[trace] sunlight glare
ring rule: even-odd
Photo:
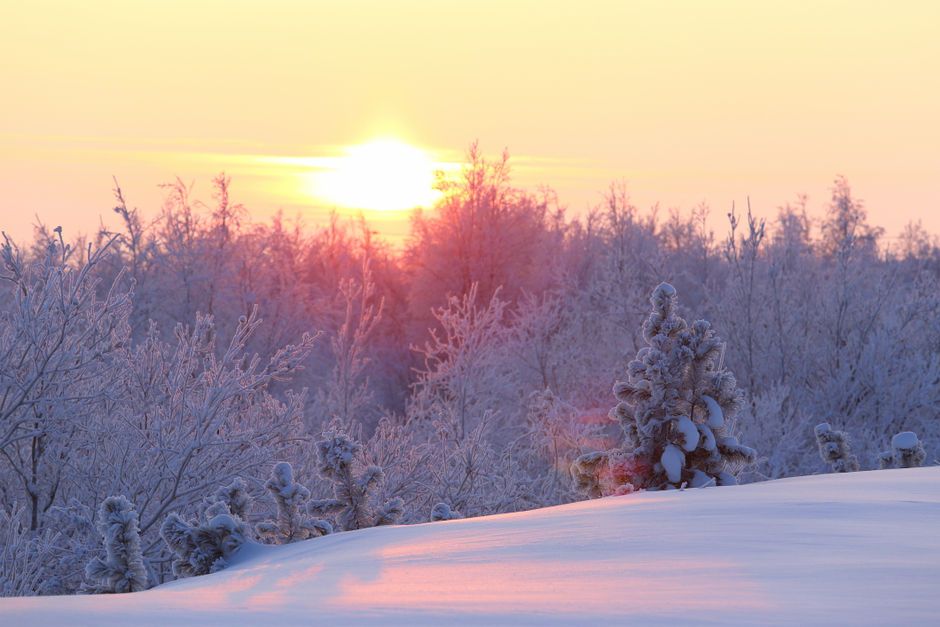
[[[433,190],[434,172],[443,167],[431,158],[428,152],[395,139],[378,139],[363,144],[347,147],[344,156],[331,160],[332,165],[314,174],[311,183],[311,194],[344,208],[389,211],[410,209],[418,206],[429,207],[440,197],[440,192]]]

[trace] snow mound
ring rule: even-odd
[[[153,625],[462,624],[934,624],[940,612],[940,467],[930,467],[795,478],[742,486],[633,494],[514,514],[347,532],[283,546],[245,545],[226,570],[210,575],[181,580],[144,592],[113,595],[0,599],[0,623],[12,625],[93,625],[127,623],[140,627]]]

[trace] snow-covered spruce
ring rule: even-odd
[[[230,558],[245,543],[248,530],[246,523],[227,514],[217,514],[208,519],[206,523],[186,523],[176,513],[169,514],[161,527],[161,535],[175,557],[171,567],[176,577],[187,577],[208,574],[226,567]]]
[[[859,470],[859,465],[857,457],[851,451],[849,435],[845,432],[833,430],[827,422],[816,425],[814,431],[817,441],[820,456],[822,460],[831,466],[834,472],[854,472]]]
[[[571,468],[578,489],[591,497],[629,492],[638,489],[654,490],[686,486],[729,485],[736,483],[735,473],[756,457],[756,451],[740,444],[730,432],[729,420],[739,408],[740,396],[734,376],[720,364],[724,346],[707,321],[699,320],[690,326],[679,316],[676,289],[668,283],[661,283],[651,296],[652,312],[643,325],[643,335],[648,345],[640,349],[628,366],[628,380],[614,384],[614,393],[619,402],[610,414],[620,422],[626,437],[625,448],[583,455]]]
[[[148,588],[148,577],[143,561],[139,530],[138,515],[133,505],[122,495],[109,497],[103,501],[99,509],[97,519],[97,527],[102,537],[106,552],[105,560],[96,557],[86,565],[85,572],[87,579],[93,583],[88,589],[97,593],[120,593],[140,591]]]
[[[334,514],[339,529],[345,531],[396,523],[402,514],[403,500],[397,497],[389,500],[380,507],[372,507],[371,500],[372,492],[384,476],[380,466],[367,466],[359,473],[355,473],[356,455],[361,451],[361,445],[341,432],[332,431],[324,434],[324,440],[317,442],[320,476],[331,481],[333,485],[333,498],[313,501],[308,504],[308,513],[319,516]]]
[[[333,528],[326,520],[305,517],[310,491],[302,485],[293,481],[292,466],[287,462],[279,462],[274,466],[271,477],[264,486],[272,493],[276,506],[275,519],[257,524],[255,530],[266,543],[285,544],[331,533]]]
[[[922,444],[915,433],[907,431],[896,434],[892,439],[890,451],[881,453],[879,460],[882,469],[893,468],[903,468],[920,467],[926,458],[926,453]]]

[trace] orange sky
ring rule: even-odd
[[[508,147],[515,160],[515,181],[522,185],[550,184],[574,214],[597,202],[610,181],[624,178],[636,204],[689,207],[708,200],[719,231],[733,199],[740,207],[748,194],[757,213],[773,215],[777,206],[808,192],[811,210],[821,209],[835,174],[844,174],[867,205],[870,219],[895,235],[907,221],[921,219],[934,234],[940,231],[940,2],[742,2],[360,1],[116,1],[46,2],[5,2],[0,15],[0,227],[23,238],[35,216],[75,231],[92,231],[101,216],[112,225],[111,175],[117,175],[130,202],[154,216],[162,198],[156,185],[177,176],[196,181],[195,195],[208,199],[210,178],[222,169],[233,176],[232,194],[260,219],[281,208],[316,220],[324,214],[318,200],[302,192],[310,170],[290,163],[290,158],[336,157],[346,146],[389,135],[433,152],[440,161],[456,161],[474,138],[488,154]],[[403,214],[368,214],[380,231],[400,235],[406,229]]]

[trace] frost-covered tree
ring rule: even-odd
[[[834,472],[854,472],[859,470],[859,465],[857,457],[851,451],[849,435],[845,432],[833,430],[829,423],[820,423],[814,429],[821,459],[831,466]]]
[[[403,500],[397,497],[390,499],[380,506],[373,506],[371,498],[383,476],[382,468],[374,465],[357,470],[357,455],[361,450],[362,446],[342,432],[332,431],[324,434],[324,439],[317,443],[320,476],[332,482],[333,498],[311,501],[308,506],[308,512],[318,516],[334,514],[340,530],[346,531],[376,526],[395,524],[402,515]]]
[[[415,318],[425,322],[429,311],[450,296],[463,297],[474,285],[482,300],[489,300],[500,288],[506,300],[514,301],[524,291],[541,291],[551,280],[554,268],[553,254],[557,252],[549,225],[550,198],[539,198],[511,186],[509,155],[505,151],[498,159],[486,159],[475,142],[468,150],[466,164],[455,177],[441,175],[435,186],[444,194],[437,203],[433,214],[416,213],[412,219],[412,236],[405,258],[406,269],[412,277],[409,299]]]
[[[330,346],[334,364],[325,384],[318,393],[314,405],[315,424],[309,425],[318,432],[335,419],[344,429],[350,430],[363,422],[374,401],[366,372],[371,360],[368,354],[368,343],[382,317],[384,300],[375,297],[375,287],[368,259],[362,265],[362,282],[349,279],[340,280],[339,290],[344,306],[343,322],[330,338]]]
[[[82,261],[75,260],[75,250],[63,240],[61,229],[56,228],[57,239],[49,238],[43,256],[31,263],[5,234],[0,249],[0,283],[10,290],[0,312],[0,482],[3,486],[0,496],[8,493],[13,501],[25,502],[29,509],[29,530],[38,532],[50,510],[68,498],[73,466],[86,447],[96,442],[90,427],[100,413],[101,403],[120,395],[116,387],[120,377],[115,358],[127,342],[132,293],[121,285],[120,276],[101,298],[98,293],[100,280],[96,274],[114,242],[114,236],[97,249],[78,251],[87,257]]]
[[[98,512],[97,526],[103,540],[107,555],[105,559],[96,558],[87,564],[85,571],[86,576],[92,583],[91,589],[96,592],[107,593],[119,593],[140,591],[148,588],[148,575],[144,565],[138,526],[138,515],[133,505],[123,496],[112,496],[103,501]]]
[[[756,451],[740,444],[730,432],[730,420],[741,403],[734,376],[721,364],[724,345],[705,320],[698,320],[690,326],[679,316],[676,289],[668,283],[661,283],[651,295],[652,311],[643,326],[643,336],[647,343],[628,366],[628,380],[615,383],[614,392],[619,402],[610,415],[619,421],[626,435],[626,449],[584,455],[573,467],[576,482],[590,494],[618,493],[638,489],[664,489],[684,486],[731,485],[736,483],[735,472],[755,458]]]
[[[332,533],[332,527],[327,521],[305,516],[310,492],[306,487],[293,481],[293,472],[291,464],[287,462],[279,462],[273,468],[272,475],[265,485],[271,494],[276,504],[276,514],[272,520],[258,523],[255,528],[259,536],[268,543],[284,544]]]
[[[226,568],[229,560],[247,540],[248,528],[246,524],[227,514],[219,514],[209,518],[205,523],[193,522],[187,523],[175,513],[170,513],[161,527],[161,535],[175,557],[172,564],[173,573],[178,577],[187,577],[208,574]]]
[[[880,464],[882,469],[891,468],[903,468],[920,467],[926,458],[926,453],[922,444],[914,432],[907,431],[898,433],[892,438],[890,451],[883,452],[879,457]]]
[[[451,297],[446,307],[437,308],[432,312],[437,324],[428,330],[430,338],[421,348],[415,347],[424,364],[417,371],[417,378],[408,411],[414,418],[423,415],[431,419],[441,419],[451,424],[457,437],[461,438],[483,422],[488,420],[490,428],[498,427],[500,402],[512,396],[514,392],[504,359],[509,337],[503,321],[506,302],[500,299],[497,291],[484,306],[477,302],[478,289],[474,283],[461,298]]]

